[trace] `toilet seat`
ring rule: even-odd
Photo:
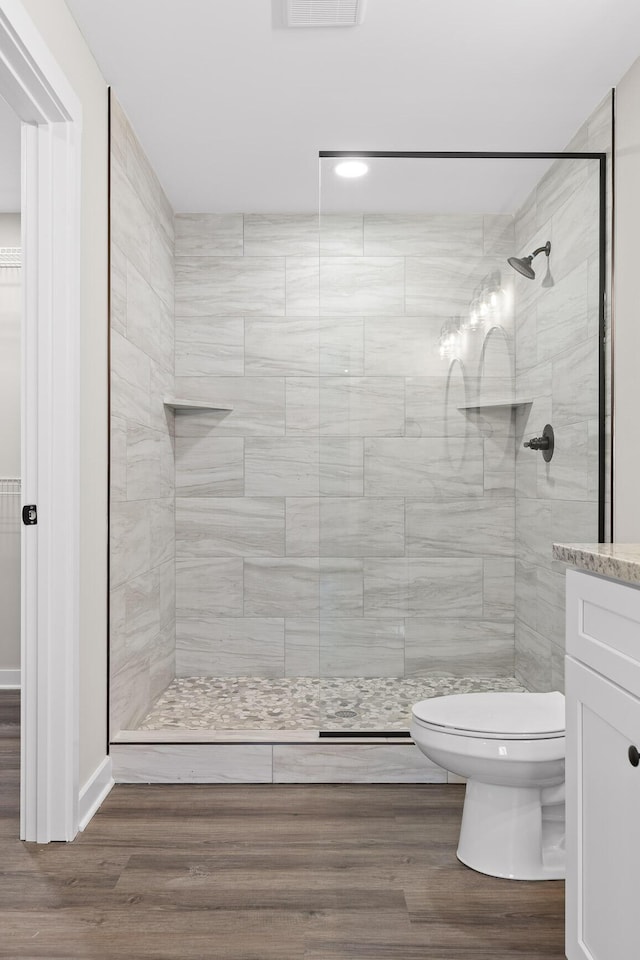
[[[565,721],[564,698],[561,693],[492,693],[460,694],[433,698],[414,704],[412,712],[414,722],[420,726],[438,732],[485,739],[524,740],[550,739],[565,737]]]

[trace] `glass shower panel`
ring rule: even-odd
[[[368,170],[360,177],[341,177],[342,156],[320,158],[319,377],[307,395],[309,426],[317,431],[320,471],[317,525],[319,564],[319,712],[322,731],[406,732],[411,703],[429,696],[459,691],[549,686],[558,629],[545,621],[557,614],[559,576],[551,561],[551,536],[577,539],[598,536],[598,321],[599,315],[598,160],[411,157],[360,157]],[[555,419],[558,447],[550,465],[522,443]],[[550,257],[544,250],[531,261],[536,278],[525,278],[507,263],[508,257],[526,257],[550,240]],[[546,680],[527,666],[542,645]],[[526,603],[535,580],[535,625]]]

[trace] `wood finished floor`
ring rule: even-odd
[[[25,845],[18,840],[19,751],[17,694],[0,694],[0,957],[15,960],[255,960],[555,960],[563,959],[563,883],[517,883],[486,878],[458,864],[455,855],[464,788],[444,785],[316,786],[117,786],[85,832],[73,844]]]

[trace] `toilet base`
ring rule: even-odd
[[[557,800],[563,791],[555,788],[516,787],[486,784],[475,780],[468,780],[457,857],[465,865],[479,872],[501,878],[521,880],[542,880],[565,879],[565,860],[564,841],[565,831],[563,799]],[[543,803],[545,793],[551,802]]]

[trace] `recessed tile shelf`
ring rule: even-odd
[[[533,403],[533,399],[527,398],[522,399],[513,399],[495,400],[477,401],[458,405],[457,410],[469,410],[485,408],[504,408],[529,405]]]
[[[221,407],[205,401],[180,398],[165,398],[163,402],[165,406],[169,407],[175,410],[205,410],[231,412],[234,408],[230,407]]]

